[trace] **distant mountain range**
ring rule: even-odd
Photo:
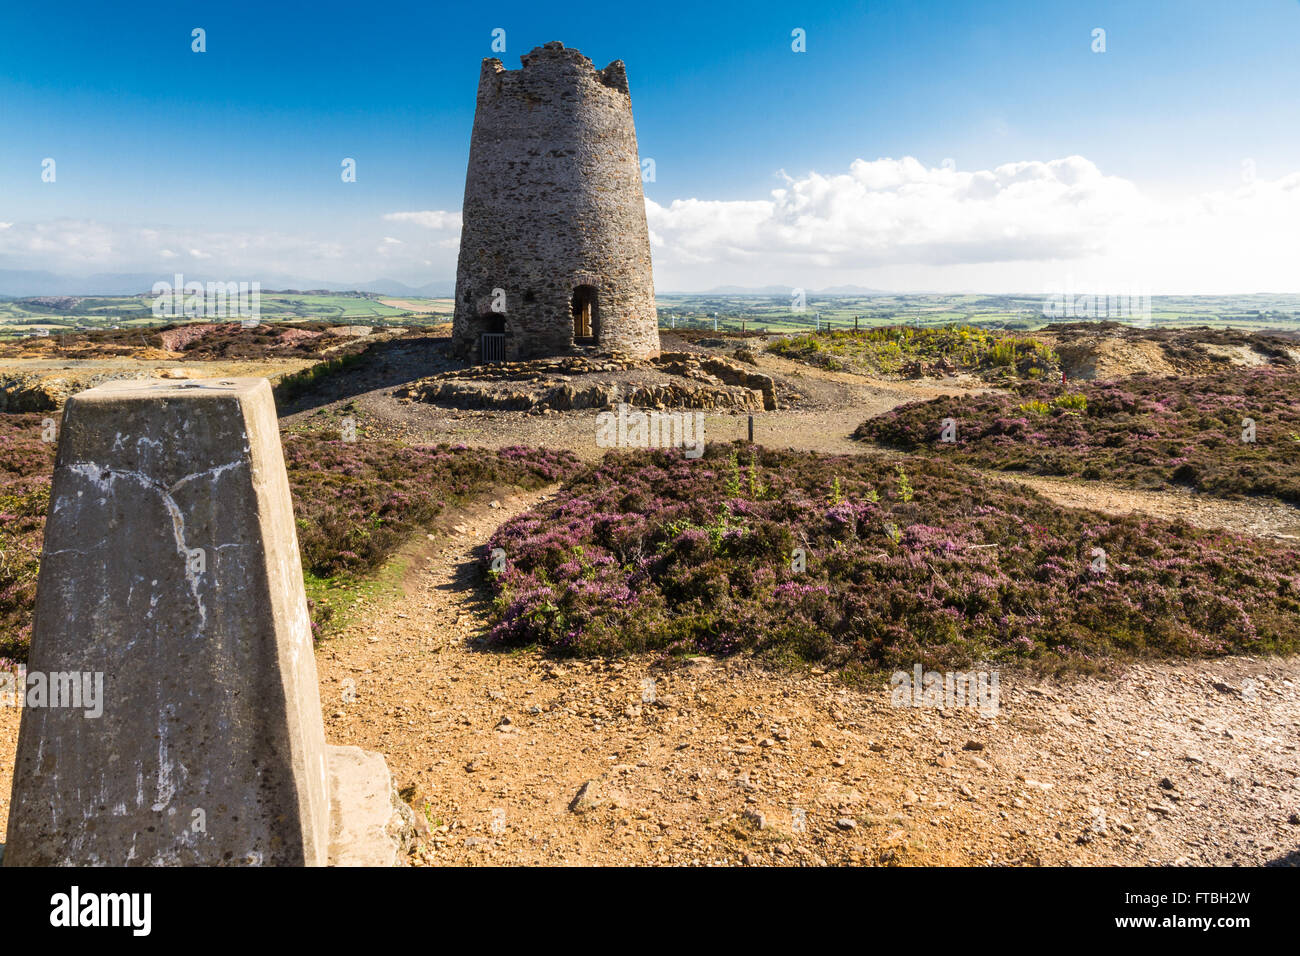
[[[83,277],[73,277],[44,271],[0,270],[0,296],[14,298],[37,296],[114,296],[148,294],[157,281],[171,281],[172,274],[144,273],[101,273]],[[434,297],[439,298],[454,296],[454,280],[439,280],[417,287],[392,279],[380,279],[358,284],[339,283],[288,276],[265,276],[258,279],[263,290],[324,290],[334,292],[356,291],[396,296]],[[183,272],[186,282],[232,281],[230,276],[218,277],[196,272]]]

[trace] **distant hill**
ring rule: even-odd
[[[853,285],[842,285],[815,290],[816,295],[852,295],[856,296],[873,295],[892,295],[893,293],[882,290]]]
[[[109,295],[137,295],[149,291],[154,283],[162,278],[159,274],[99,274],[83,277],[71,277],[44,271],[10,270],[0,270],[0,295],[12,297]]]

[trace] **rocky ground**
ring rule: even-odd
[[[519,410],[541,413],[582,409],[609,409],[620,403],[651,409],[689,409],[751,411],[771,410],[800,401],[803,396],[783,383],[780,396],[774,379],[741,364],[705,354],[667,351],[650,359],[638,360],[575,356],[546,358],[448,370],[399,387],[394,396],[450,407]]]
[[[553,662],[529,650],[507,655],[476,650],[486,611],[475,558],[494,527],[532,501],[520,498],[466,517],[455,542],[432,551],[411,579],[412,597],[397,618],[376,607],[323,651],[322,692],[330,735],[386,752],[402,786],[430,825],[412,863],[931,864],[1294,864],[1300,842],[1299,661],[1242,659],[1140,664],[1106,677],[1059,681],[1012,673],[1000,674],[1002,709],[994,720],[968,710],[945,711],[892,707],[885,683],[858,689],[827,673],[777,673],[741,660]],[[904,402],[988,386],[973,379],[894,381],[821,370],[759,352],[757,369],[809,397],[805,406],[755,414],[756,439],[768,445],[841,453],[883,453],[846,438],[861,420]],[[346,406],[376,430],[421,440],[555,445],[598,458],[591,411],[550,414],[440,409],[374,390],[301,412],[290,421],[301,425]],[[1238,502],[1030,477],[1019,479],[1066,505],[1185,518],[1197,524],[1271,536],[1300,535],[1300,510],[1274,503]],[[747,415],[708,414],[705,432],[712,441],[744,437]],[[358,700],[343,704],[340,689],[349,677],[357,683]]]
[[[554,661],[532,651],[501,654],[478,648],[486,609],[477,560],[491,530],[541,496],[523,496],[464,515],[452,542],[428,549],[407,577],[408,597],[399,606],[366,607],[347,632],[325,643],[319,656],[322,698],[329,739],[380,750],[427,827],[410,862],[422,864],[1127,864],[1259,864],[1300,862],[1300,661],[1250,658],[1132,666],[1108,677],[1059,682],[1023,673],[1000,673],[1001,708],[997,715],[892,706],[886,681],[852,688],[829,672],[773,673],[743,660],[666,661],[648,656],[606,662]]]
[[[597,445],[597,408],[539,413],[524,410],[466,409],[411,400],[398,393],[418,369],[446,370],[452,367],[429,342],[397,342],[381,363],[344,371],[328,382],[323,390],[284,408],[285,426],[310,428],[336,424],[345,415],[358,419],[359,433],[418,442],[446,442],[493,447],[510,444],[565,448],[589,460],[601,457],[608,450]],[[861,453],[863,445],[849,437],[861,421],[905,402],[988,388],[987,384],[965,377],[937,380],[897,381],[823,370],[760,352],[755,370],[773,379],[781,406],[775,411],[754,412],[755,441],[770,446],[848,454]],[[729,441],[747,436],[749,411],[704,410],[705,434],[708,441]],[[685,351],[699,347],[666,339],[665,344]]]
[[[451,537],[413,551],[403,599],[359,607],[350,627],[323,643],[317,656],[327,738],[380,751],[425,825],[410,864],[680,864],[684,865],[983,864],[1294,864],[1300,861],[1300,660],[1251,658],[1135,665],[1106,677],[1060,681],[1002,671],[998,713],[892,706],[885,677],[865,687],[845,685],[833,672],[774,672],[743,660],[667,660],[645,655],[616,661],[554,661],[532,651],[498,654],[479,647],[487,606],[477,559],[494,527],[542,498],[529,494],[463,513]],[[19,710],[0,708],[0,828],[5,822]]]
[[[998,713],[892,706],[886,676],[852,687],[834,673],[773,671],[741,659],[555,661],[531,650],[497,654],[479,646],[488,610],[477,559],[494,528],[541,498],[529,494],[461,513],[452,536],[420,542],[408,551],[403,597],[356,606],[349,626],[320,645],[318,663],[327,737],[385,753],[399,786],[426,823],[411,864],[595,864],[800,865],[838,864],[1103,865],[1297,864],[1300,855],[1300,659],[1238,658],[1137,664],[1102,677],[1059,679],[1003,670]],[[396,386],[439,369],[439,343],[408,337],[387,344],[373,362],[347,371],[287,409],[286,427],[314,428],[355,415],[362,437],[562,447],[595,459],[595,409],[545,414],[444,408],[395,396]],[[892,381],[821,370],[759,353],[757,370],[808,398],[798,407],[755,413],[755,440],[773,446],[852,454],[893,454],[849,439],[861,420],[901,403],[988,386],[968,379]],[[1117,513],[1134,511],[1269,537],[1300,537],[1300,510],[1273,502],[1230,502],[1179,492],[1136,492],[1102,484],[1000,474],[1067,504]],[[5,825],[19,711],[0,707],[0,829]],[[707,412],[708,440],[744,437],[748,415]]]
[[[1226,499],[1196,492],[1185,487],[1163,491],[1147,491],[1118,487],[1099,482],[1020,474],[1001,471],[988,471],[989,478],[1015,481],[1064,506],[1087,508],[1115,515],[1138,514],[1169,520],[1182,519],[1201,527],[1218,528],[1252,536],[1284,540],[1300,540],[1300,509],[1275,499],[1259,498]]]

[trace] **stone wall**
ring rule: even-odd
[[[522,57],[522,69],[509,71],[494,57],[482,62],[465,191],[453,330],[454,348],[461,357],[476,362],[482,332],[504,330],[507,360],[575,352],[572,300],[577,286],[592,286],[596,292],[596,340],[575,350],[647,358],[659,350],[651,261],[639,159],[626,72],[620,60],[599,71],[582,53],[550,42]],[[493,311],[495,289],[503,290],[505,312]]]
[[[719,359],[686,352],[665,352],[653,359],[643,360],[570,356],[501,363],[469,369],[448,370],[398,387],[393,394],[399,398],[461,408],[545,411],[563,411],[591,408],[612,408],[619,403],[655,409],[679,408],[740,411],[776,410],[779,406],[774,378]]]

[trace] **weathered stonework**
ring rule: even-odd
[[[65,407],[40,566],[29,666],[30,674],[93,677],[102,691],[94,708],[27,699],[21,717],[4,865],[375,865],[395,862],[399,843],[392,803],[392,780],[381,755],[326,745],[297,537],[273,397],[265,378],[182,382],[112,382],[71,397]]]
[[[776,410],[779,406],[774,379],[714,357],[682,352],[666,352],[648,361],[578,356],[501,363],[469,370],[459,369],[439,373],[401,386],[393,392],[397,397],[462,408],[546,411],[563,411],[592,408],[612,408],[619,403],[654,409],[682,408],[728,411]]]
[[[643,358],[658,354],[659,342],[640,162],[624,63],[618,59],[600,71],[580,52],[549,42],[522,57],[522,69],[510,71],[495,57],[482,62],[466,182],[452,346],[463,359],[482,362],[482,334],[503,332],[505,360],[585,352]],[[579,315],[590,302],[590,338],[576,338],[584,323]]]

